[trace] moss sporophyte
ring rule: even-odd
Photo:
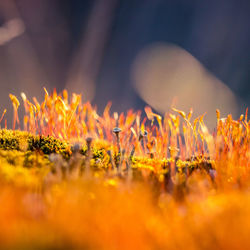
[[[197,156],[202,160],[210,155],[211,167],[219,154],[215,150],[218,139],[216,135],[212,136],[208,131],[203,121],[203,115],[194,119],[193,124],[191,124],[192,109],[187,116],[183,111],[173,108],[173,110],[183,118],[183,130],[180,129],[181,125],[177,116],[173,114],[165,115],[163,120],[161,116],[152,112],[151,108],[147,107],[145,109],[148,119],[152,121],[151,125],[146,130],[145,125],[145,120],[140,122],[140,112],[129,112],[126,118],[123,113],[119,118],[118,113],[114,113],[113,117],[105,110],[103,118],[98,115],[93,107],[88,103],[82,103],[80,95],[73,94],[70,102],[68,98],[68,93],[64,89],[62,97],[55,92],[50,96],[45,88],[45,95],[44,102],[38,103],[37,99],[34,104],[29,101],[23,92],[22,97],[25,109],[27,113],[24,120],[24,126],[28,132],[6,130],[2,130],[1,135],[1,148],[5,150],[12,149],[21,150],[27,142],[27,150],[39,152],[46,156],[53,153],[61,154],[65,160],[69,160],[75,150],[76,145],[72,146],[71,141],[76,139],[80,142],[77,146],[79,152],[85,157],[86,171],[90,171],[92,159],[105,169],[111,169],[107,166],[101,164],[103,159],[112,158],[104,163],[110,165],[112,170],[112,162],[120,173],[133,163],[133,167],[136,167],[135,163],[139,163],[139,159],[147,159],[144,163],[146,169],[148,169],[146,162],[150,162],[153,157],[158,163],[168,158],[168,151],[170,154],[170,159],[173,163],[179,154],[178,160],[185,162],[190,156]],[[224,145],[226,149],[225,141],[228,144],[226,133],[231,133],[225,128],[234,125],[234,134],[236,138],[232,141],[244,141],[248,130],[247,111],[245,115],[246,119],[243,121],[243,114],[237,122],[232,120],[229,115],[226,121],[226,126],[222,126],[218,109],[216,115],[218,120],[217,133],[220,137],[224,131]],[[14,121],[13,128],[15,128],[15,124],[18,120],[18,108],[20,104],[18,100],[14,95],[10,95],[14,110]],[[159,173],[159,167],[155,164],[152,169],[154,173]],[[114,144],[110,135],[111,130],[114,134],[116,139]],[[193,161],[189,165],[193,167],[199,162]],[[153,124],[154,118],[157,118],[158,126]],[[90,133],[93,137],[85,137]],[[172,172],[176,168],[172,165]],[[112,123],[117,126],[112,128]],[[240,132],[236,136],[236,132]],[[207,149],[211,149],[210,153]],[[36,135],[38,132],[40,136]]]
[[[250,207],[249,191],[250,187],[250,122],[248,118],[248,110],[235,121],[231,115],[221,119],[220,110],[216,111],[217,124],[213,133],[209,132],[204,121],[205,114],[193,118],[192,108],[188,114],[176,108],[163,116],[154,113],[150,107],[145,108],[146,119],[140,111],[130,110],[126,113],[111,113],[109,103],[101,116],[89,102],[83,103],[80,95],[74,94],[70,96],[65,89],[61,95],[55,91],[51,94],[45,89],[44,101],[39,102],[33,97],[33,102],[28,100],[25,94],[21,94],[25,113],[23,119],[19,119],[18,111],[21,104],[16,96],[10,95],[14,111],[12,129],[0,129],[0,198],[1,202],[0,213],[1,232],[0,239],[1,245],[6,249],[34,248],[69,249],[85,248],[106,249],[216,249],[219,245],[221,249],[235,248],[250,249],[249,235],[243,233],[249,231]],[[5,109],[0,118],[1,127],[5,127]]]

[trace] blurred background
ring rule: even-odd
[[[43,86],[50,92],[55,88],[60,92],[65,88],[71,92],[82,93],[83,99],[88,100],[97,105],[100,113],[109,100],[113,102],[112,110],[122,112],[132,108],[137,110],[149,105],[157,112],[162,114],[170,110],[171,106],[187,111],[192,107],[196,116],[207,111],[206,119],[210,127],[215,126],[215,109],[219,108],[224,116],[231,112],[236,119],[250,104],[250,0],[212,0],[206,1],[192,0],[5,0],[0,0],[0,112],[7,108],[8,127],[11,127],[12,109],[8,94],[12,93],[20,98],[20,93],[25,92],[29,100],[35,95],[40,102],[44,95]]]

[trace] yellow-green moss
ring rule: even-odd
[[[3,129],[1,130],[0,131],[0,149],[7,150],[30,151],[39,151],[43,153],[44,154],[48,154],[55,153],[62,154],[66,159],[70,154],[70,148],[68,143],[59,140],[53,137],[49,136],[43,136],[33,135],[27,132],[15,130],[16,131]]]
[[[49,157],[50,154],[61,154],[65,160],[69,161],[72,155],[71,146],[68,142],[57,139],[51,136],[43,136],[33,135],[27,132],[2,129],[0,132],[0,158],[5,158],[9,165],[18,166],[22,166],[27,168],[36,167],[42,167],[51,164]],[[145,157],[138,157],[134,156],[129,160],[127,160],[127,167],[131,167],[134,172],[145,170],[159,176],[163,175],[170,171],[170,166],[174,166],[176,173],[190,173],[195,169],[204,169],[208,171],[213,168],[213,161],[202,158],[197,158],[185,161],[169,159],[160,159]],[[91,152],[92,158],[90,164],[93,170],[107,169],[111,163],[109,154],[105,148],[99,145],[97,147],[94,143]],[[79,152],[85,157],[87,154],[87,145],[82,145]],[[118,159],[117,155],[112,157],[116,168],[119,164],[120,154]],[[87,160],[86,158],[82,158],[81,164],[85,165]]]

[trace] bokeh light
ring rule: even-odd
[[[221,81],[205,69],[203,65],[189,53],[185,50],[173,44],[161,44],[157,43],[142,50],[136,58],[132,70],[132,76],[136,90],[143,99],[157,111],[163,114],[168,111],[171,107],[176,107],[187,112],[192,107],[195,115],[200,115],[207,112],[205,119],[210,128],[215,127],[215,110],[219,108],[224,116],[229,113],[236,114],[237,110],[237,103],[236,98],[231,90]]]

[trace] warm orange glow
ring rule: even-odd
[[[249,148],[250,132],[250,122],[247,117],[248,110],[235,121],[231,114],[222,119],[218,109],[213,114],[218,119],[214,134],[210,132],[204,121],[205,113],[195,118],[192,109],[187,113],[173,107],[171,112],[162,116],[153,112],[149,106],[144,109],[151,123],[141,119],[141,112],[128,111],[127,114],[110,113],[110,103],[105,109],[103,114],[99,115],[89,102],[83,103],[80,95],[74,94],[70,97],[65,89],[62,95],[55,91],[51,94],[45,89],[45,98],[40,104],[34,97],[32,102],[22,93],[22,97],[26,113],[24,117],[24,129],[31,133],[45,136],[50,135],[65,142],[73,143],[77,142],[87,146],[87,152],[84,156],[77,152],[78,144],[68,160],[64,160],[60,154],[51,154],[45,157],[39,150],[34,151],[35,164],[28,168],[23,165],[27,158],[25,151],[27,147],[25,140],[19,151],[15,150],[10,151],[0,150],[0,180],[1,184],[0,199],[2,206],[0,206],[0,242],[2,246],[12,248],[30,248],[34,247],[57,248],[128,249],[211,249],[219,247],[223,249],[235,248],[248,249],[250,245],[248,234],[250,227],[250,201],[249,197],[250,179],[250,152]],[[10,94],[17,121],[18,98]],[[102,157],[94,159],[92,153],[100,148]],[[85,167],[84,174],[80,174],[82,170],[83,162]],[[45,165],[39,165],[43,158]]]

